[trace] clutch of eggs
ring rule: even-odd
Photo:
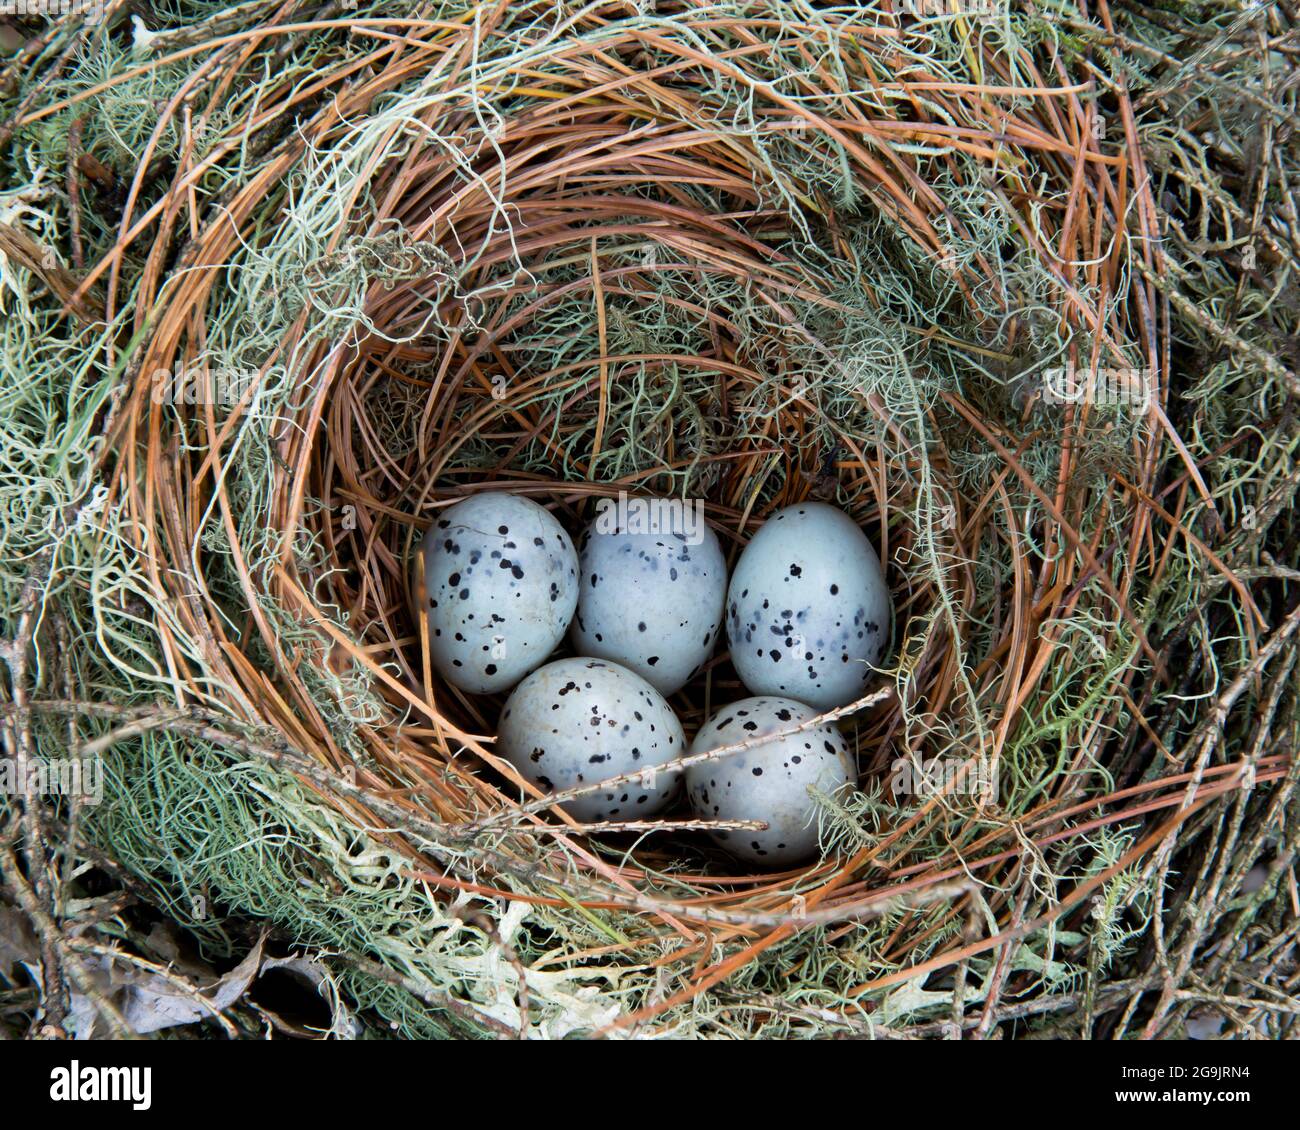
[[[655,769],[687,754],[682,727],[664,696],[676,692],[709,660],[724,622],[735,670],[752,696],[714,713],[689,746],[693,754],[776,732],[861,697],[886,648],[892,624],[892,604],[878,556],[861,529],[843,512],[819,502],[802,503],[777,511],[758,529],[740,556],[728,586],[723,549],[700,515],[665,532],[629,521],[626,508],[603,508],[581,537],[579,553],[551,512],[522,496],[484,491],[441,511],[423,540],[425,610],[432,664],[446,681],[471,694],[512,691],[502,711],[497,748],[527,780],[546,793],[588,787],[620,775],[630,780],[562,801],[567,812],[585,822],[634,820],[655,815],[673,801],[684,781],[691,806],[700,818],[764,820],[770,827],[761,832],[718,831],[713,838],[730,853],[759,866],[781,866],[816,854],[816,807],[809,790],[832,793],[857,779],[853,759],[837,729],[831,724],[766,742],[681,770]],[[548,661],[568,631],[578,658]]]

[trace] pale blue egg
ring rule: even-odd
[[[497,749],[529,781],[545,792],[559,792],[635,772],[638,778],[566,801],[563,808],[577,819],[585,822],[638,820],[656,814],[680,792],[682,770],[659,770],[660,765],[685,756],[685,740],[679,720],[661,694],[641,676],[609,661],[585,658],[555,660],[525,678],[509,697],[502,712]]]
[[[424,538],[425,602],[431,659],[441,677],[471,693],[491,693],[508,689],[547,659],[564,636],[577,606],[577,556],[568,534],[546,509],[526,498],[502,492],[484,492],[440,512]]]
[[[693,811],[703,819],[764,821],[769,828],[759,831],[719,830],[712,835],[720,846],[742,859],[767,867],[796,863],[816,853],[818,846],[817,804],[812,791],[832,797],[856,780],[855,761],[842,735],[831,725],[823,725],[690,766],[686,772],[686,787]],[[693,755],[787,729],[817,716],[817,709],[787,698],[758,696],[733,703],[715,713],[696,735],[689,752]]]
[[[879,558],[861,529],[844,512],[823,503],[809,502],[776,511],[755,533],[736,565],[728,590],[726,620],[732,663],[745,686],[754,694],[781,695],[826,710],[853,702],[864,695],[874,670],[886,651],[892,623],[892,603]]]
[[[580,539],[580,584],[578,606],[570,637],[577,653],[611,659],[638,673],[665,695],[678,691],[711,655],[720,631],[726,588],[726,564],[717,536],[702,520],[691,530],[646,531],[596,518]]]

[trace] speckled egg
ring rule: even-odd
[[[885,652],[891,627],[892,603],[878,556],[861,529],[842,511],[822,503],[806,502],[777,511],[757,531],[737,562],[728,591],[726,621],[732,662],[745,686],[756,694],[784,695],[825,710],[849,703],[863,696],[874,666]]]
[[[568,534],[545,508],[523,497],[498,491],[473,496],[439,513],[423,541],[426,599],[431,659],[438,673],[455,686],[475,694],[505,691],[546,660],[567,631],[577,604],[577,556]]]
[[[576,658],[552,661],[523,680],[507,700],[500,722],[497,750],[528,780],[546,792],[559,792],[624,774],[649,770],[685,755],[684,734],[676,715],[654,687],[632,671],[604,659]],[[566,801],[564,808],[579,821],[634,821],[658,812],[681,791],[681,770],[646,773],[645,778]]]
[[[726,590],[726,563],[717,537],[700,518],[689,536],[686,532],[646,533],[627,522],[607,521],[602,514],[587,528],[580,540],[580,582],[577,612],[570,635],[577,653],[611,659],[640,674],[665,696],[679,690],[712,653],[720,629]]]
[[[854,758],[837,728],[825,725],[688,767],[685,783],[692,808],[702,819],[763,820],[770,826],[764,831],[719,831],[713,834],[719,845],[743,860],[769,867],[796,863],[816,853],[818,846],[817,808],[809,787],[829,796],[856,779]],[[791,727],[816,717],[818,710],[788,698],[757,696],[737,702],[718,711],[697,733],[689,753],[697,754]]]

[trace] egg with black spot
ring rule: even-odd
[[[547,659],[568,630],[577,604],[578,559],[569,535],[546,509],[527,498],[503,492],[484,492],[441,511],[423,539],[425,605],[431,661],[440,675],[456,687],[475,694],[506,691]]]
[[[500,720],[497,749],[530,782],[545,792],[562,792],[635,772],[639,777],[563,802],[563,808],[580,822],[635,821],[659,812],[681,792],[682,770],[659,767],[686,755],[682,726],[663,696],[638,674],[608,660],[575,658],[553,661],[526,677],[507,699]]]
[[[712,834],[718,845],[742,860],[766,867],[782,866],[803,861],[818,852],[818,807],[812,791],[832,797],[856,781],[855,761],[842,735],[833,725],[822,725],[689,766],[686,772],[686,786],[692,810],[703,820],[762,820],[769,826],[763,831],[719,830]],[[698,732],[690,748],[691,756],[777,732],[816,718],[819,711],[805,704],[783,697],[757,696],[736,702],[715,713]]]
[[[874,671],[885,653],[892,626],[892,602],[878,555],[861,529],[844,512],[824,503],[808,502],[778,510],[756,532],[736,563],[727,595],[726,625],[732,663],[746,688],[755,694],[787,696],[826,711],[862,698]]]
[[[677,691],[711,655],[720,632],[726,589],[726,563],[717,536],[696,512],[689,523],[646,521],[645,514],[661,514],[678,500],[632,500],[621,520],[613,506],[599,513],[579,541],[580,575],[578,606],[570,637],[579,654],[610,659],[636,672],[667,696]],[[661,507],[657,510],[631,509],[638,503]],[[668,532],[653,532],[646,527],[659,527]]]

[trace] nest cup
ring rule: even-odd
[[[380,235],[355,247],[402,278],[372,287],[364,308],[374,332],[343,347],[321,407],[322,440],[311,447],[309,476],[322,504],[304,512],[303,524],[327,551],[330,567],[316,592],[362,632],[358,644],[394,663],[396,678],[428,708],[415,713],[407,695],[387,694],[391,705],[424,732],[403,742],[435,790],[451,771],[456,788],[439,799],[464,820],[509,814],[521,795],[540,796],[478,736],[494,734],[504,696],[471,696],[442,681],[425,660],[427,638],[412,566],[423,534],[443,507],[480,490],[515,491],[551,508],[575,540],[596,512],[595,501],[664,496],[703,508],[731,564],[768,512],[813,497],[841,505],[870,536],[884,560],[909,558],[916,532],[908,517],[890,522],[891,503],[908,492],[889,453],[827,420],[800,364],[821,349],[829,366],[844,362],[809,330],[789,303],[794,294],[803,314],[837,315],[807,267],[770,247],[793,236],[789,214],[764,204],[753,170],[738,163],[732,139],[685,128],[649,147],[622,105],[595,102],[574,119],[572,107],[547,108],[504,121],[492,144],[465,140],[471,166],[432,157],[377,177],[403,177],[391,210],[372,221]],[[717,707],[748,694],[727,661],[724,641],[703,671],[672,699],[689,736]],[[882,770],[902,718],[898,697],[847,721],[865,778]],[[919,656],[911,687],[937,712],[946,709],[953,682],[944,679],[940,632]],[[687,868],[701,868],[701,842],[647,836],[633,855],[658,869],[680,856]],[[902,620],[933,605],[929,586],[894,568],[889,576]],[[666,180],[710,181],[733,209],[720,215],[662,189]],[[479,253],[472,272],[456,269],[470,245]],[[391,740],[381,729],[373,755],[382,764]],[[504,165],[508,180],[500,196],[487,189]],[[827,220],[812,210],[803,221],[821,229]],[[745,302],[740,315],[712,295]],[[715,857],[709,871],[736,869]],[[426,332],[432,311],[440,332]],[[544,162],[533,153],[545,137]]]
[[[314,787],[358,815],[373,797],[423,820],[418,834],[385,834],[430,887],[496,908],[507,895],[563,915],[617,914],[617,953],[633,958],[679,941],[688,997],[780,942],[912,900],[878,940],[881,960],[940,956],[969,922],[964,852],[984,860],[984,880],[1004,878],[1014,821],[1041,800],[1033,762],[1009,755],[1010,716],[1030,692],[1025,633],[1076,607],[1087,580],[1046,563],[1082,542],[1071,525],[1118,464],[1150,475],[1149,436],[1130,420],[1112,418],[1103,443],[1061,463],[1051,495],[1033,487],[1033,461],[1054,457],[1037,432],[1084,427],[1089,406],[1046,407],[1024,391],[1038,364],[1098,338],[1119,351],[1130,345],[1098,312],[1100,290],[1060,282],[1057,254],[1092,246],[1107,219],[1042,211],[1039,200],[1081,184],[1114,194],[1111,162],[1074,160],[1090,146],[1072,97],[1002,100],[982,87],[940,82],[928,106],[863,92],[873,75],[934,76],[899,39],[836,16],[774,25],[713,15],[661,25],[587,15],[562,36],[463,27],[428,34],[439,59],[482,43],[482,70],[469,82],[455,66],[414,93],[392,94],[396,76],[344,103],[333,150],[295,169],[279,218],[315,231],[272,238],[312,254],[257,276],[296,295],[251,384],[225,416],[136,396],[137,431],[156,445],[160,494],[176,496],[166,455],[191,428],[220,447],[261,404],[273,370],[289,374],[273,423],[264,517],[278,551],[242,555],[238,579],[252,611],[236,634],[186,561],[194,532],[151,512],[161,573],[199,629],[212,675],[203,692],[307,749],[349,788]],[[825,858],[784,874],[749,874],[696,837],[645,833],[612,842],[572,836],[492,750],[501,697],[465,696],[432,674],[409,581],[419,539],[442,507],[481,490],[513,490],[546,505],[576,537],[601,498],[660,496],[702,501],[730,561],[772,510],[813,497],[841,506],[867,533],[884,562],[896,609],[882,701],[841,721],[860,767],[860,798],[822,811]],[[251,239],[266,175],[197,240],[195,262],[237,291],[254,272],[256,252],[238,261],[232,226]],[[210,291],[180,292],[150,344],[152,361],[174,366],[192,352]],[[711,710],[746,693],[720,653],[673,701],[689,737]],[[889,774],[940,756],[999,781],[998,796],[953,786],[899,798]],[[983,170],[1012,156],[1037,197],[990,187]],[[1034,507],[1059,538],[1051,547],[1026,545],[1024,515]],[[734,945],[739,956],[691,973],[710,941]],[[651,999],[648,987],[624,1019],[651,1016],[684,997]],[[1101,696],[1077,725],[1114,718],[1116,702]],[[1013,914],[1007,895],[992,892],[985,907],[1000,922]],[[1006,61],[982,43],[992,74]]]

